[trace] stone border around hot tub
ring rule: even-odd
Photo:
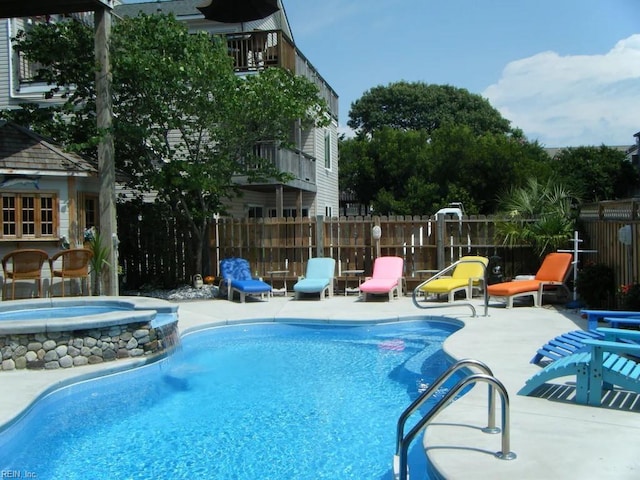
[[[74,307],[96,305],[124,308],[128,310],[91,315],[59,318],[0,321],[0,370],[69,368],[115,360],[163,354],[173,349],[179,341],[177,306],[160,299],[141,297],[76,297],[10,301],[0,303],[0,312],[29,309]],[[157,313],[175,313],[175,321],[159,323],[155,321]]]

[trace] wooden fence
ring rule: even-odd
[[[268,271],[286,270],[288,280],[294,280],[303,273],[308,259],[317,256],[336,258],[338,277],[346,270],[364,270],[366,275],[371,274],[373,260],[380,255],[394,255],[403,257],[409,287],[424,278],[426,270],[440,270],[467,253],[499,257],[505,279],[521,273],[535,273],[540,261],[529,247],[505,248],[495,242],[495,225],[497,220],[490,217],[467,217],[462,220],[443,218],[439,221],[426,217],[374,217],[233,219],[220,217],[211,223],[208,246],[203,253],[206,265],[201,272],[194,263],[195,244],[186,225],[175,220],[167,211],[152,205],[133,206],[129,204],[118,211],[120,245],[119,260],[123,272],[121,290],[139,289],[144,286],[168,288],[191,282],[194,274],[218,275],[219,259],[232,256],[247,257],[258,276],[269,277]],[[638,236],[640,232],[639,203],[630,200],[619,202],[604,202],[583,207],[579,225],[580,249],[597,251],[579,254],[580,265],[587,261],[605,264],[613,268],[619,286],[640,280]],[[632,244],[627,247],[618,240],[619,229],[627,225],[631,229]],[[374,226],[380,226],[381,236],[377,242],[372,233]]]
[[[209,233],[209,243],[204,254],[205,266],[201,272],[194,263],[195,244],[186,225],[179,223],[164,209],[151,205],[135,205],[119,206],[119,261],[121,268],[121,290],[137,290],[141,288],[168,288],[191,282],[194,274],[218,275],[219,260],[231,256],[247,257],[258,276],[268,277],[271,270],[287,270],[287,280],[294,280],[303,273],[308,259],[317,256],[336,258],[338,276],[342,276],[342,271],[360,269],[367,275],[371,274],[374,259],[381,255],[401,256],[405,261],[405,272],[409,286],[425,277],[426,270],[440,270],[466,254],[474,254],[499,257],[505,277],[525,272],[536,272],[538,260],[528,247],[508,249],[494,242],[495,219],[481,217],[470,217],[463,220],[444,218],[439,222],[427,217],[397,217],[283,218],[249,219],[219,218],[212,222]],[[372,236],[373,226],[380,226],[381,236],[378,242]]]
[[[374,259],[381,255],[401,256],[405,261],[405,277],[410,278],[423,278],[427,270],[439,270],[459,259],[463,255],[472,254],[501,257],[506,276],[515,272],[536,271],[538,258],[533,258],[529,247],[507,249],[494,242],[495,220],[483,217],[473,217],[462,220],[442,218],[438,221],[427,217],[348,217],[332,218],[318,217],[299,219],[240,219],[220,218],[211,226],[211,269],[217,273],[216,267],[220,259],[233,256],[246,257],[259,275],[266,277],[269,271],[279,271],[286,270],[293,279],[303,274],[307,259],[318,256],[336,258],[338,277],[346,270],[363,269],[365,275],[370,275]],[[380,226],[381,236],[379,240],[373,239],[373,226]]]
[[[640,267],[638,261],[640,257],[640,246],[638,242],[640,231],[639,202],[635,200],[625,200],[623,201],[607,201],[585,206],[581,209],[580,224],[579,229],[582,233],[584,242],[579,247],[585,250],[594,250],[596,252],[581,254],[582,260],[606,265],[613,268],[618,286],[640,281]],[[630,233],[630,244],[626,245],[620,241],[619,236],[620,228],[627,227]]]
[[[120,276],[120,291],[135,290],[146,287],[151,288],[170,288],[189,282],[196,270],[193,260],[194,243],[187,225],[177,220],[165,209],[153,204],[128,204],[118,206],[119,265],[122,272]]]

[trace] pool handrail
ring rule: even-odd
[[[489,376],[493,376],[492,370],[484,363],[478,360],[468,358],[457,361],[444,372],[423,392],[403,411],[399,418],[397,423],[396,442],[396,454],[399,454],[404,433],[404,428],[407,420],[416,411],[455,373],[461,369],[473,366],[477,368]],[[495,397],[495,392],[490,384],[488,395],[488,423],[485,429],[495,431],[495,411],[494,407]]]
[[[431,305],[427,304],[426,306],[421,305],[417,300],[417,295],[421,290],[422,287],[432,281],[443,276],[451,271],[461,263],[478,263],[482,265],[484,274],[483,286],[484,316],[488,317],[488,302],[489,298],[487,290],[488,274],[487,265],[479,260],[458,260],[452,264],[418,285],[412,292],[412,301],[416,307],[422,309],[437,308],[452,307],[464,305],[469,307],[472,311],[472,317],[476,317],[477,313],[474,305],[470,301],[464,302]]]
[[[454,400],[456,394],[468,385],[483,382],[490,384],[490,388],[496,389],[499,393],[501,398],[501,422],[502,426],[501,431],[501,450],[495,453],[496,457],[503,460],[513,460],[517,458],[516,453],[510,450],[510,424],[509,397],[506,388],[499,380],[492,376],[481,373],[477,373],[466,377],[460,381],[443,397],[438,402],[424,417],[422,417],[400,442],[399,454],[394,455],[393,466],[393,479],[408,480],[408,447],[416,436],[430,423],[432,419]],[[496,433],[501,430],[487,431],[483,430],[486,433]]]

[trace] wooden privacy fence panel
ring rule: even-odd
[[[210,247],[211,271],[219,275],[219,260],[234,256],[246,258],[261,277],[265,276],[267,271],[280,270],[288,270],[295,276],[303,274],[306,261],[315,255],[315,236],[316,220],[307,218],[297,220],[290,218],[275,219],[271,218],[263,219],[241,219],[221,218],[215,220],[210,229]]]
[[[582,256],[582,260],[601,263],[613,268],[618,285],[624,285],[640,281],[640,267],[638,263],[640,256],[640,220],[638,213],[640,203],[634,200],[624,200],[622,201],[608,201],[584,206],[581,211],[581,229],[584,241],[579,248],[586,250],[596,250],[596,253],[587,253]],[[626,245],[619,241],[619,230],[628,225],[631,230],[631,245]]]
[[[128,203],[126,209],[122,205],[118,205],[118,235],[120,242],[118,256],[120,271],[121,289],[139,289],[143,286],[169,288],[179,284],[190,283],[192,277],[196,272],[193,252],[195,247],[189,230],[186,225],[176,220],[169,212],[153,204],[132,205]]]

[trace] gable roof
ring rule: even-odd
[[[0,173],[9,174],[38,172],[38,174],[49,176],[55,175],[64,176],[97,176],[98,170],[96,161],[81,156],[77,154],[65,152],[50,140],[30,130],[10,121],[0,121]]]

